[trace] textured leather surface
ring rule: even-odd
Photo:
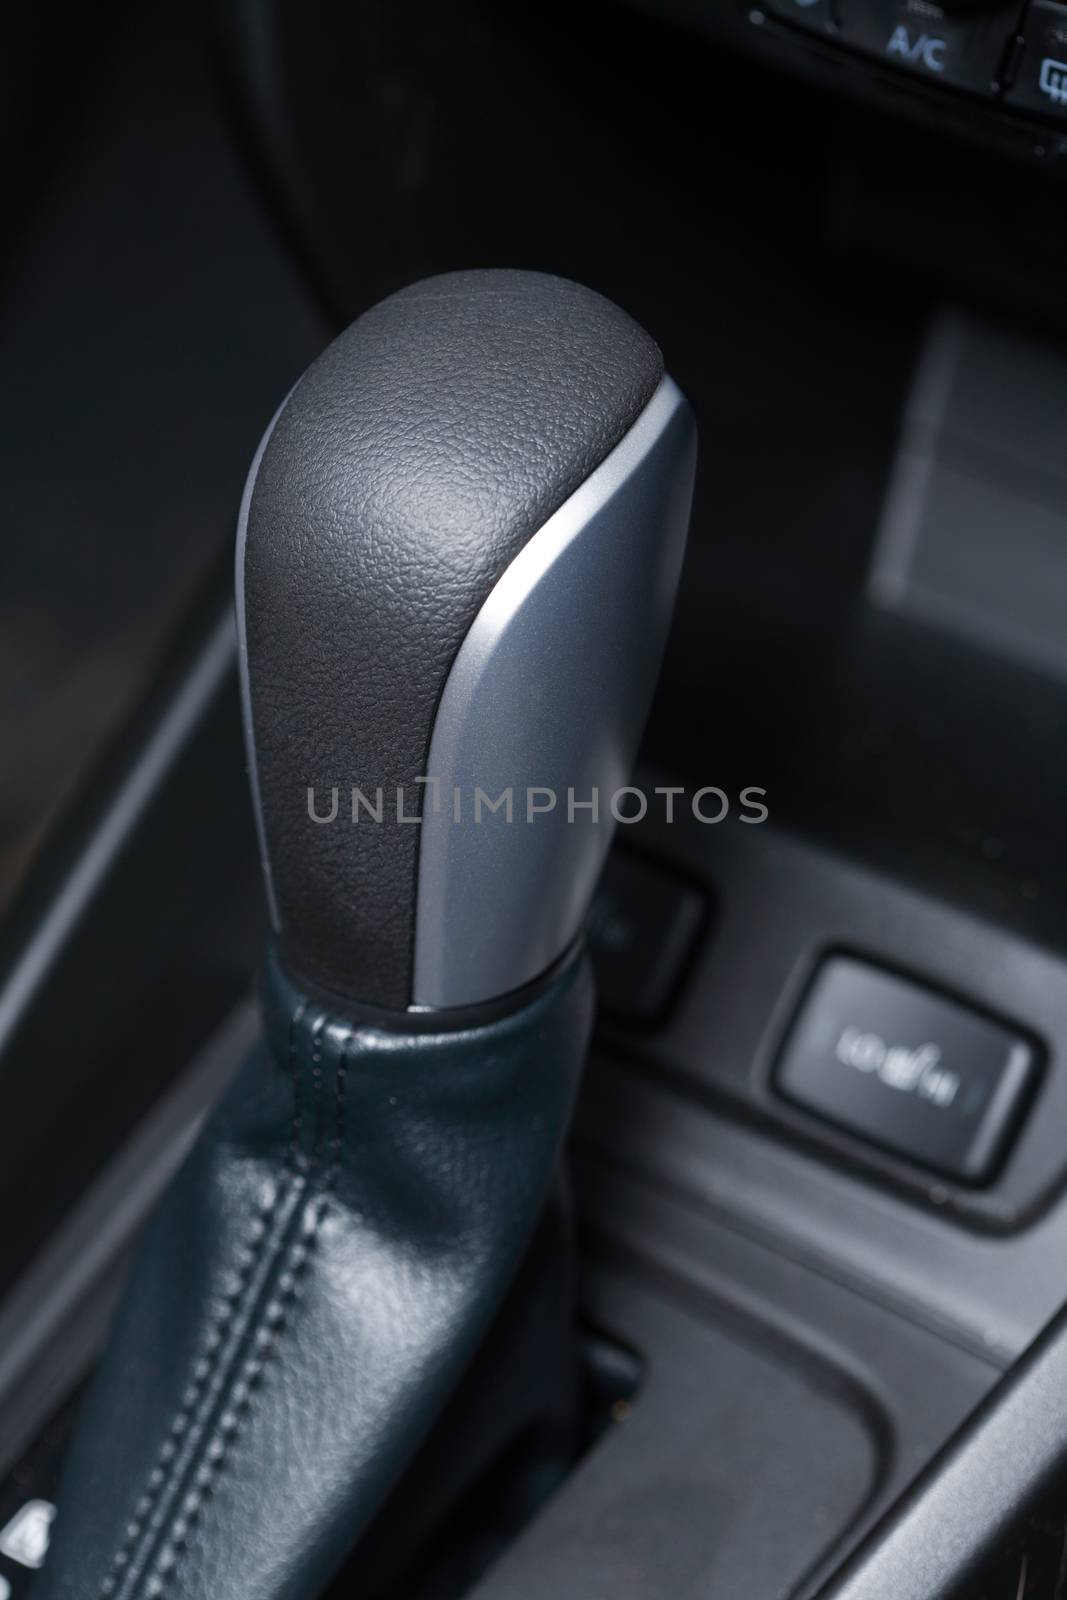
[[[305,375],[276,421],[249,499],[244,575],[250,695],[262,811],[287,968],[308,984],[359,1001],[400,1009],[410,1002],[418,827],[395,822],[395,788],[406,786],[408,813],[417,812],[435,710],[450,666],[477,612],[504,569],[532,535],[617,444],[652,395],[664,371],[659,349],[627,315],[587,288],[540,274],[492,271],[454,274],[420,283],[381,303],[339,337]],[[371,797],[383,785],[386,824],[349,822],[352,784]],[[308,818],[307,789],[314,784],[318,809],[328,811],[332,786],[340,789],[338,822],[319,826]]]
[[[395,1035],[350,1025],[301,999],[275,967],[267,984],[265,1044],[256,1050],[199,1140],[150,1229],[101,1370],[88,1397],[60,1493],[53,1548],[33,1594],[40,1600],[311,1600],[362,1532],[436,1420],[500,1306],[549,1189],[583,1054],[591,1015],[591,983],[582,963],[511,1019],[452,1034]]]

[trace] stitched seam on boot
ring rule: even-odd
[[[193,1477],[194,1487],[185,1498],[186,1514],[173,1518],[162,1544],[145,1573],[144,1592],[147,1600],[158,1600],[177,1565],[205,1501],[217,1487],[243,1424],[251,1411],[256,1387],[288,1324],[289,1316],[298,1299],[302,1281],[325,1214],[340,1165],[343,1142],[343,1121],[349,1050],[354,1036],[346,1031],[334,1063],[333,1130],[328,1142],[329,1160],[321,1176],[318,1193],[301,1207],[293,1226],[301,1225],[302,1236],[288,1247],[287,1261],[272,1283],[277,1293],[267,1296],[252,1337],[252,1353],[242,1361],[225,1405],[215,1411],[218,1421],[201,1453],[201,1463]],[[317,1101],[322,1078],[319,1073],[315,1092]]]
[[[176,1488],[179,1479],[195,1467],[198,1451],[195,1447],[188,1463],[181,1462],[181,1446],[196,1413],[223,1367],[227,1333],[241,1312],[249,1312],[247,1302],[251,1285],[263,1260],[280,1254],[293,1220],[283,1228],[281,1237],[272,1241],[270,1225],[302,1179],[301,1172],[307,1165],[307,1156],[300,1148],[300,1133],[303,1119],[295,1054],[296,1029],[307,1008],[303,1001],[290,1016],[287,1055],[293,1095],[290,1135],[285,1164],[268,1200],[260,1209],[248,1231],[239,1262],[236,1286],[207,1329],[204,1352],[195,1363],[192,1377],[157,1456],[145,1490],[136,1507],[99,1590],[100,1600],[116,1600],[132,1568],[137,1546],[148,1546],[147,1560],[151,1563],[151,1546],[160,1533],[151,1527],[152,1518],[167,1490]],[[239,1349],[230,1359],[237,1360]]]

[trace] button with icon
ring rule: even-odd
[[[1052,0],[1032,0],[1023,27],[1023,46],[1014,77],[1005,97],[1008,104],[1067,120],[1067,6]]]
[[[988,1183],[1004,1160],[1035,1093],[1041,1070],[1039,1047],[1018,1030],[932,988],[857,957],[839,954],[824,957],[788,1034],[775,1071],[778,1093],[818,1117],[910,1161],[967,1184]]]

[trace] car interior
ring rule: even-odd
[[[418,0],[220,0],[190,8],[45,0],[11,9],[2,108],[6,224],[0,357],[0,1600],[1056,1600],[1067,1592],[1067,11],[1065,0]]]

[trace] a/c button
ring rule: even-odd
[[[842,0],[841,34],[844,41],[898,69],[936,83],[992,95],[1013,29],[1016,6],[996,11],[950,13],[932,0]]]

